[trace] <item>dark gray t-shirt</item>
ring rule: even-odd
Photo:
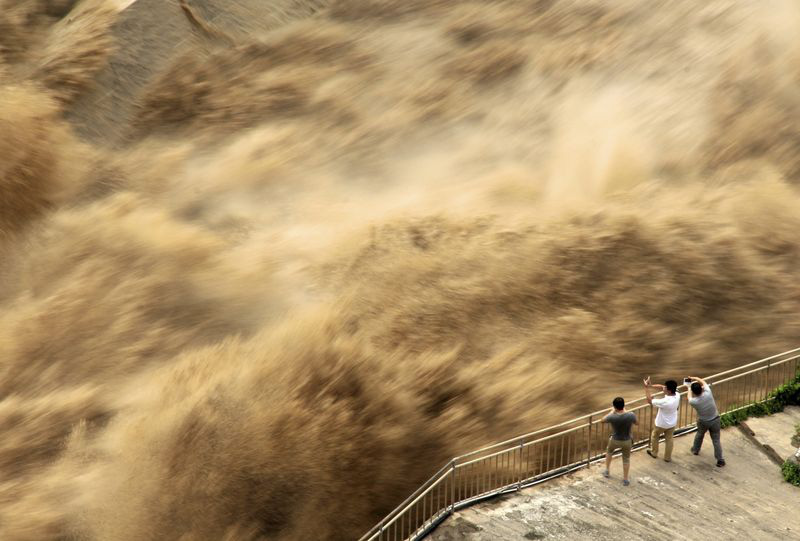
[[[603,421],[612,424],[613,431],[612,438],[615,440],[627,440],[631,439],[631,426],[636,423],[637,420],[635,414],[631,412],[620,413],[612,412],[606,416]]]

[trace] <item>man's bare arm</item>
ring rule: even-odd
[[[651,387],[650,381],[650,377],[648,376],[647,378],[643,380],[643,382],[646,394],[646,399],[649,404],[652,405],[652,394],[650,389]]]
[[[694,382],[695,381],[701,384],[702,387],[704,388],[708,387],[708,385],[703,379],[698,377],[688,376],[689,379]]]

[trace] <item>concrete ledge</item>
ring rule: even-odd
[[[780,470],[759,446],[768,445],[779,455],[792,451],[790,440],[795,424],[800,422],[800,408],[793,407],[780,414],[746,421],[757,443],[733,426],[723,431],[722,444],[727,466],[716,468],[710,438],[707,434],[699,457],[692,455],[690,449],[694,433],[676,439],[671,463],[653,459],[641,451],[633,454],[631,472],[631,487],[621,485],[621,461],[615,458],[611,468],[611,479],[603,479],[601,465],[595,465],[555,480],[458,511],[430,534],[430,540],[443,541],[467,540],[472,541],[540,539],[591,540],[604,539],[627,540],[673,540],[687,537],[687,526],[699,524],[704,539],[800,539],[800,490],[783,481]]]
[[[772,447],[759,441],[754,431],[748,426],[746,422],[741,422],[738,426],[738,428],[743,435],[769,458],[775,464],[780,467],[784,461]]]

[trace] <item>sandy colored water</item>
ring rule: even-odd
[[[800,8],[790,0],[643,1],[547,0],[494,1],[286,0],[188,1],[139,0],[125,9],[102,0],[5,2],[0,5],[0,539],[347,539],[358,537],[453,455],[602,406],[618,394],[638,398],[641,379],[711,373],[794,347],[800,332],[800,127]]]

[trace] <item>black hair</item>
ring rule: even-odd
[[[665,386],[667,390],[674,394],[677,390],[678,384],[675,380],[668,380],[665,382]]]
[[[691,385],[691,389],[693,393],[693,394],[698,396],[702,394],[703,389],[702,385],[698,382],[693,382]]]
[[[615,397],[613,401],[613,407],[617,410],[621,410],[625,407],[625,402],[623,398],[621,397]]]

